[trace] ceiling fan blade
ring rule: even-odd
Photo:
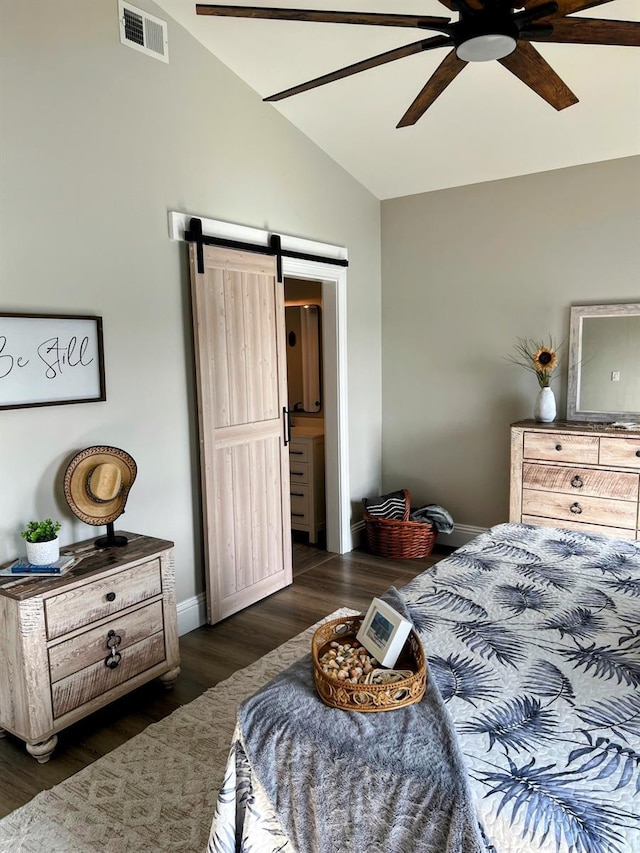
[[[411,27],[448,32],[450,18],[415,15],[358,12],[348,12],[301,9],[197,4],[195,14],[202,15],[312,22],[318,22],[399,27]]]
[[[619,21],[581,18],[565,18],[559,19],[553,18],[550,22],[553,28],[551,35],[535,34],[523,37],[530,41],[561,43],[593,44],[625,46],[640,46],[640,22]]]
[[[326,84],[390,62],[434,48],[452,45],[453,40],[446,36],[437,36],[430,39],[420,41],[394,49],[311,80],[263,99],[268,102],[277,101]]]
[[[613,0],[556,0],[558,6],[558,10],[555,14],[560,17],[591,8],[609,2]],[[543,0],[520,0],[520,4],[514,0],[514,5],[517,7],[522,6],[528,10],[540,4]]]
[[[414,125],[438,97],[463,69],[468,63],[459,59],[453,49],[438,67],[406,112],[396,127],[399,128]]]
[[[454,0],[439,0],[440,3],[445,6],[452,11],[456,12],[460,12],[460,4]],[[480,9],[484,6],[482,0],[465,0],[467,6],[473,9]]]
[[[500,63],[558,111],[562,110],[578,102],[578,99],[541,55],[527,41],[520,41],[513,53],[499,60]]]

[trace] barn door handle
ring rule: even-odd
[[[283,409],[284,441],[285,448],[291,441],[291,422],[290,413],[286,406],[284,406]]]

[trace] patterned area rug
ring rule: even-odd
[[[0,820],[0,851],[10,853],[148,853],[159,851],[198,853],[205,850],[219,788],[222,782],[239,703],[309,650],[316,624],[211,689],[57,786],[36,796],[32,801]],[[355,612],[343,608],[330,615],[327,619]]]

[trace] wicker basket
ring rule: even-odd
[[[325,673],[318,662],[333,640],[342,642],[355,638],[364,616],[360,615],[340,618],[326,622],[317,629],[312,639],[312,655],[315,686],[320,697],[325,704],[339,709],[363,712],[372,712],[390,710],[404,707],[420,700],[424,694],[426,687],[426,676],[425,655],[420,641],[413,629],[394,668],[411,670],[414,674],[406,679],[390,684],[356,684],[346,683]]]
[[[365,512],[364,518],[367,538],[370,551],[375,555],[391,559],[416,559],[428,556],[431,552],[435,544],[437,536],[436,528],[430,523],[413,521],[409,521],[410,507],[410,493],[405,488],[405,520],[388,519],[372,516]]]

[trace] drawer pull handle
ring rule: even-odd
[[[122,658],[121,654],[116,651],[115,647],[111,647],[111,655],[105,659],[105,664],[108,668],[113,669],[117,668]]]
[[[292,497],[304,497],[304,493],[300,493],[292,492],[290,493]]]
[[[294,517],[304,517],[304,513],[299,513],[293,512],[290,514]]]
[[[576,502],[571,505],[570,510],[573,514],[581,514],[583,510],[579,503]]]
[[[108,633],[107,638],[106,645],[108,649],[112,649],[117,647],[122,641],[121,636],[116,634],[112,629]]]
[[[571,481],[571,486],[574,488],[579,489],[583,487],[584,483],[582,479],[579,475],[575,475]]]
[[[106,600],[110,602],[114,601],[116,597],[116,593],[114,592],[108,592],[106,595]]]
[[[304,472],[297,472],[291,471],[290,474],[292,476],[304,476]]]
[[[556,444],[555,447],[556,451],[561,451],[562,449],[562,445],[560,444]]]
[[[635,452],[636,457],[640,457],[640,450],[639,450]]]
[[[304,455],[304,451],[301,451],[291,450],[288,452],[292,455]]]

